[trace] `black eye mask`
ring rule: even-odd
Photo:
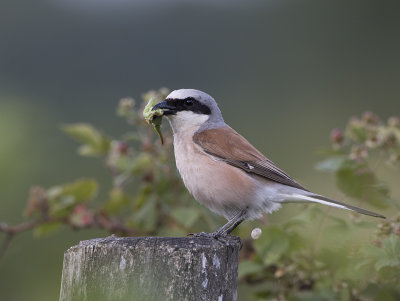
[[[164,115],[172,115],[179,111],[191,111],[198,114],[210,115],[211,114],[211,110],[210,109],[207,105],[203,104],[194,98],[192,97],[188,97],[184,99],[175,99],[169,98],[165,100],[168,105],[169,106],[174,108],[173,110],[165,112],[166,114]]]

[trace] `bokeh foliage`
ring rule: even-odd
[[[399,300],[400,294],[400,217],[397,213],[399,204],[390,198],[390,187],[381,180],[378,170],[385,168],[392,169],[398,168],[400,153],[400,119],[393,117],[384,122],[368,111],[361,118],[352,117],[344,130],[334,129],[330,136],[332,145],[319,153],[325,158],[316,166],[319,171],[331,173],[335,179],[338,193],[335,197],[355,204],[389,212],[390,217],[383,221],[346,212],[334,216],[335,209],[320,206],[298,205],[299,212],[293,217],[268,225],[264,219],[263,233],[257,241],[247,238],[254,223],[245,223],[236,231],[244,240],[239,270],[241,298],[245,300]],[[111,137],[89,124],[81,123],[62,126],[62,130],[81,144],[77,152],[82,156],[94,157],[109,168],[113,180],[107,197],[98,197],[99,185],[96,179],[79,179],[74,182],[47,188],[35,187],[31,189],[25,213],[26,221],[17,226],[0,225],[0,229],[6,236],[2,251],[16,234],[30,229],[38,236],[54,233],[63,226],[75,229],[100,228],[119,235],[185,235],[190,232],[213,231],[224,222],[192,200],[177,173],[174,162],[171,134],[165,135],[165,145],[161,145],[157,136],[142,118],[143,105],[152,97],[160,99],[168,94],[168,88],[144,93],[140,104],[129,98],[121,99],[116,114],[128,121],[132,130],[118,138]]]
[[[389,196],[389,188],[378,176],[380,169],[397,169],[399,165],[400,151],[400,118],[392,117],[383,122],[371,112],[365,112],[361,118],[355,117],[350,119],[344,130],[334,129],[330,136],[332,146],[319,152],[326,158],[316,165],[317,170],[332,173],[336,182],[337,190],[337,198],[343,199],[362,207],[368,206],[377,210],[386,209],[390,216],[387,220],[379,221],[361,216],[355,213],[337,215],[332,215],[331,207],[324,210],[319,206],[307,208],[293,218],[265,228],[262,237],[253,243],[253,248],[249,253],[249,258],[240,262],[240,274],[243,282],[254,284],[263,283],[258,288],[256,300],[400,300],[400,217],[398,213],[399,205]],[[315,232],[309,228],[316,228]]]

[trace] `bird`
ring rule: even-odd
[[[169,122],[173,133],[173,142],[176,165],[185,186],[194,198],[213,212],[227,219],[227,223],[213,233],[197,233],[201,236],[224,237],[229,234],[241,223],[245,220],[254,220],[262,217],[264,213],[271,213],[278,210],[286,203],[318,203],[352,211],[375,217],[386,218],[382,215],[314,193],[305,188],[290,177],[235,130],[225,123],[221,111],[213,97],[203,91],[192,89],[181,89],[173,91],[163,100],[154,106],[151,110],[160,109]]]

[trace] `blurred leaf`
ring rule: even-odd
[[[400,238],[399,236],[391,235],[383,241],[383,246],[382,248],[384,253],[380,256],[375,265],[375,266],[378,271],[383,268],[386,267],[400,267]]]
[[[82,202],[87,201],[93,199],[96,195],[98,191],[98,186],[99,186],[96,180],[92,179],[80,179],[82,180],[78,180],[73,183],[64,185],[62,188],[62,194],[65,195],[70,195],[74,197],[77,202]]]
[[[388,195],[388,190],[383,186],[379,184],[373,171],[364,163],[359,163],[352,160],[345,160],[342,164],[336,174],[337,185],[342,192],[351,197],[366,201],[376,207],[385,208],[390,202]]]
[[[59,217],[59,218],[68,216],[75,205],[76,203],[74,197],[70,196],[61,196],[56,199],[50,200],[50,207],[49,214],[54,217]]]
[[[135,100],[132,98],[128,97],[120,99],[120,100],[117,110],[117,116],[124,117],[129,117],[134,113],[135,105]]]
[[[84,144],[78,149],[80,155],[87,156],[105,156],[110,148],[110,140],[103,134],[92,126],[88,124],[82,123],[78,123],[76,124],[66,125],[62,127],[63,131],[75,139]]]
[[[138,154],[131,163],[129,168],[132,174],[140,174],[152,167],[154,166],[155,162],[154,163],[154,159],[149,153],[145,153],[143,152],[139,154]]]
[[[310,223],[310,220],[314,220],[323,213],[322,208],[321,206],[313,206],[301,204],[296,204],[296,206],[300,207],[304,207],[303,208],[298,210],[299,212],[298,214],[293,217],[289,220],[285,222],[284,226],[288,229],[294,226],[299,226]]]
[[[108,213],[114,213],[114,214],[118,212],[131,203],[132,203],[132,199],[127,195],[124,193],[123,189],[116,187],[110,191],[109,195],[109,199],[104,205],[104,210]]]
[[[328,215],[330,220],[334,222],[334,224],[330,226],[329,225],[329,229],[340,232],[344,233],[349,230],[349,226],[346,220],[342,218],[336,217],[332,215]]]
[[[242,260],[239,264],[239,268],[238,277],[239,279],[244,276],[257,273],[262,271],[265,267],[263,264],[258,263],[254,261],[246,260]]]
[[[321,171],[332,172],[336,172],[340,167],[344,161],[345,159],[344,157],[334,156],[336,157],[331,157],[327,159],[316,164],[316,169]]]
[[[80,228],[89,226],[92,224],[93,220],[93,213],[89,210],[88,209],[86,205],[77,205],[74,209],[72,213],[69,217],[69,223],[75,227],[80,227]]]
[[[274,294],[270,291],[262,290],[264,291],[259,291],[254,294],[254,295],[257,299],[257,301],[260,300],[264,300],[262,301],[267,300],[267,301],[272,300],[270,301],[274,300],[278,300],[274,298],[272,299],[267,298]]]
[[[195,222],[196,222],[200,215],[200,211],[196,209],[186,208],[181,208],[177,208],[172,210],[171,215],[181,224],[187,228],[191,227]]]
[[[375,176],[365,163],[358,163],[352,160],[347,160],[342,163],[337,173],[337,184],[340,189],[347,195],[351,197],[358,198],[362,198],[369,187],[376,184]]]
[[[55,232],[61,228],[62,224],[61,222],[53,222],[49,223],[46,223],[38,226],[34,229],[33,234],[35,236],[39,237],[53,234]]]
[[[152,231],[154,231],[158,220],[157,217],[157,213],[155,201],[152,199],[148,199],[139,210],[134,213],[129,222],[129,225],[134,228],[137,227],[147,232]]]
[[[295,296],[294,295],[293,301],[327,301],[338,300],[334,293],[330,292],[317,292],[314,291],[310,292],[301,292]],[[342,300],[347,300],[345,299],[339,299]]]
[[[90,179],[82,179],[70,184],[66,184],[62,186],[57,186],[50,188],[47,192],[47,196],[49,201],[50,207],[50,215],[58,217],[64,217],[68,215],[75,205],[81,203],[92,200],[96,196],[98,189],[98,184],[96,180]]]
[[[257,253],[260,257],[265,265],[269,265],[277,262],[283,258],[289,256],[291,252],[295,251],[299,247],[299,243],[298,236],[290,232],[285,232],[281,227],[275,226],[271,226],[263,230],[263,234],[260,239],[254,241],[254,247]]]
[[[134,201],[134,205],[135,209],[140,209],[146,202],[153,191],[153,189],[152,185],[148,184],[144,184],[140,187],[140,191],[136,196]]]
[[[384,253],[382,249],[377,247],[370,244],[365,244],[367,245],[362,246],[359,250],[358,262],[355,267],[357,269],[367,269],[373,266],[375,269],[374,264],[375,262],[384,255]]]
[[[158,235],[162,236],[175,237],[183,237],[188,235],[188,232],[183,230],[182,228],[173,227],[169,227],[169,228],[160,229],[158,233]]]
[[[348,137],[356,141],[363,142],[368,138],[368,134],[367,130],[363,125],[359,124],[360,125],[354,125],[346,129],[345,134]]]
[[[341,156],[346,154],[346,152],[342,149],[340,148],[338,149],[330,147],[328,148],[322,148],[317,150],[316,154],[326,156]]]
[[[400,291],[394,287],[371,282],[367,286],[360,294],[360,296],[362,300],[387,301],[393,301],[400,300]]]

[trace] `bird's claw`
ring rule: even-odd
[[[218,235],[216,235],[216,232],[211,233],[201,232],[199,233],[189,233],[187,236],[198,238],[216,238],[214,239],[218,238]]]
[[[230,239],[231,241],[232,236],[224,232],[220,233],[222,232],[215,231],[217,232],[208,233],[204,232],[196,233],[190,233],[186,236],[197,238],[205,238],[214,239],[221,243],[225,244],[229,244]],[[239,249],[241,249],[243,245],[242,241],[240,238],[236,237],[234,237],[236,241],[237,239],[239,244]]]

